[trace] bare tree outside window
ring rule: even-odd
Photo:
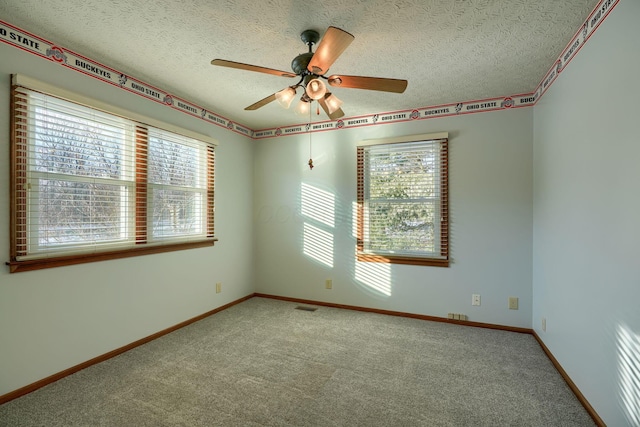
[[[151,186],[151,198],[153,207],[152,220],[154,237],[161,238],[169,236],[184,235],[202,233],[204,225],[204,210],[206,183],[203,176],[199,173],[201,169],[200,164],[204,159],[204,149],[168,140],[159,135],[152,135],[149,139],[149,182]]]
[[[122,216],[129,197],[129,190],[120,183],[124,177],[123,165],[124,161],[124,133],[123,129],[48,108],[36,108],[32,174],[38,190],[37,222],[39,245],[45,246],[72,243],[126,239],[127,235]]]
[[[32,270],[95,261],[210,246],[214,245],[215,141],[208,137],[156,121],[81,97],[78,102],[68,101],[76,96],[64,91],[65,99],[34,90],[16,83],[23,80],[33,84],[33,79],[14,77],[11,95],[11,251],[9,264],[11,272]],[[94,103],[100,105],[100,109],[89,106]]]

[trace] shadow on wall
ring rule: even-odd
[[[640,335],[631,330],[626,324],[622,323],[617,326],[616,337],[616,341],[618,364],[618,379],[619,387],[618,396],[619,402],[630,425],[636,426],[640,426]]]
[[[307,183],[302,182],[300,188],[300,213],[303,220],[302,226],[303,230],[302,249],[303,254],[312,260],[326,267],[334,268],[334,238],[336,230],[336,199],[335,194]],[[353,255],[353,269],[349,272],[355,283],[369,293],[379,297],[391,297],[391,269],[389,264],[357,262]],[[355,202],[352,206],[352,238],[356,238],[357,211]]]
[[[355,279],[357,283],[365,286],[367,290],[372,291],[376,294],[388,297],[392,296],[391,287],[391,271],[390,264],[382,263],[361,262],[355,261],[354,273]]]
[[[333,268],[334,237],[335,223],[335,195],[326,191],[305,183],[301,183],[300,198],[301,202],[300,211],[304,220],[303,227],[303,254],[312,259],[328,267]]]

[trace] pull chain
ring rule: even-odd
[[[309,140],[309,158],[310,156],[308,163],[310,170],[312,170],[314,166],[313,163],[312,155],[311,126],[311,108],[309,108],[309,122],[308,126]]]

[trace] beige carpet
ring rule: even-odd
[[[589,426],[595,425],[531,335],[322,307],[313,312],[295,309],[299,304],[260,298],[253,298],[150,343],[82,371],[0,407],[0,426],[405,426]]]

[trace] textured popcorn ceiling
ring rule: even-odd
[[[209,65],[212,59],[219,58],[289,71],[292,58],[308,49],[298,37],[304,29],[314,29],[322,35],[331,24],[355,35],[355,40],[334,64],[328,73],[408,79],[409,83],[404,95],[355,89],[335,88],[331,91],[344,101],[343,109],[348,117],[532,92],[597,4],[598,0],[327,0],[320,1],[274,0],[263,1],[233,0],[220,1],[204,0],[11,0],[0,2],[0,19],[48,40],[256,130],[307,122],[308,118],[296,116],[292,110],[284,110],[275,102],[255,111],[243,111],[246,107],[298,80]],[[312,121],[327,121],[326,115],[316,116],[314,111]]]

